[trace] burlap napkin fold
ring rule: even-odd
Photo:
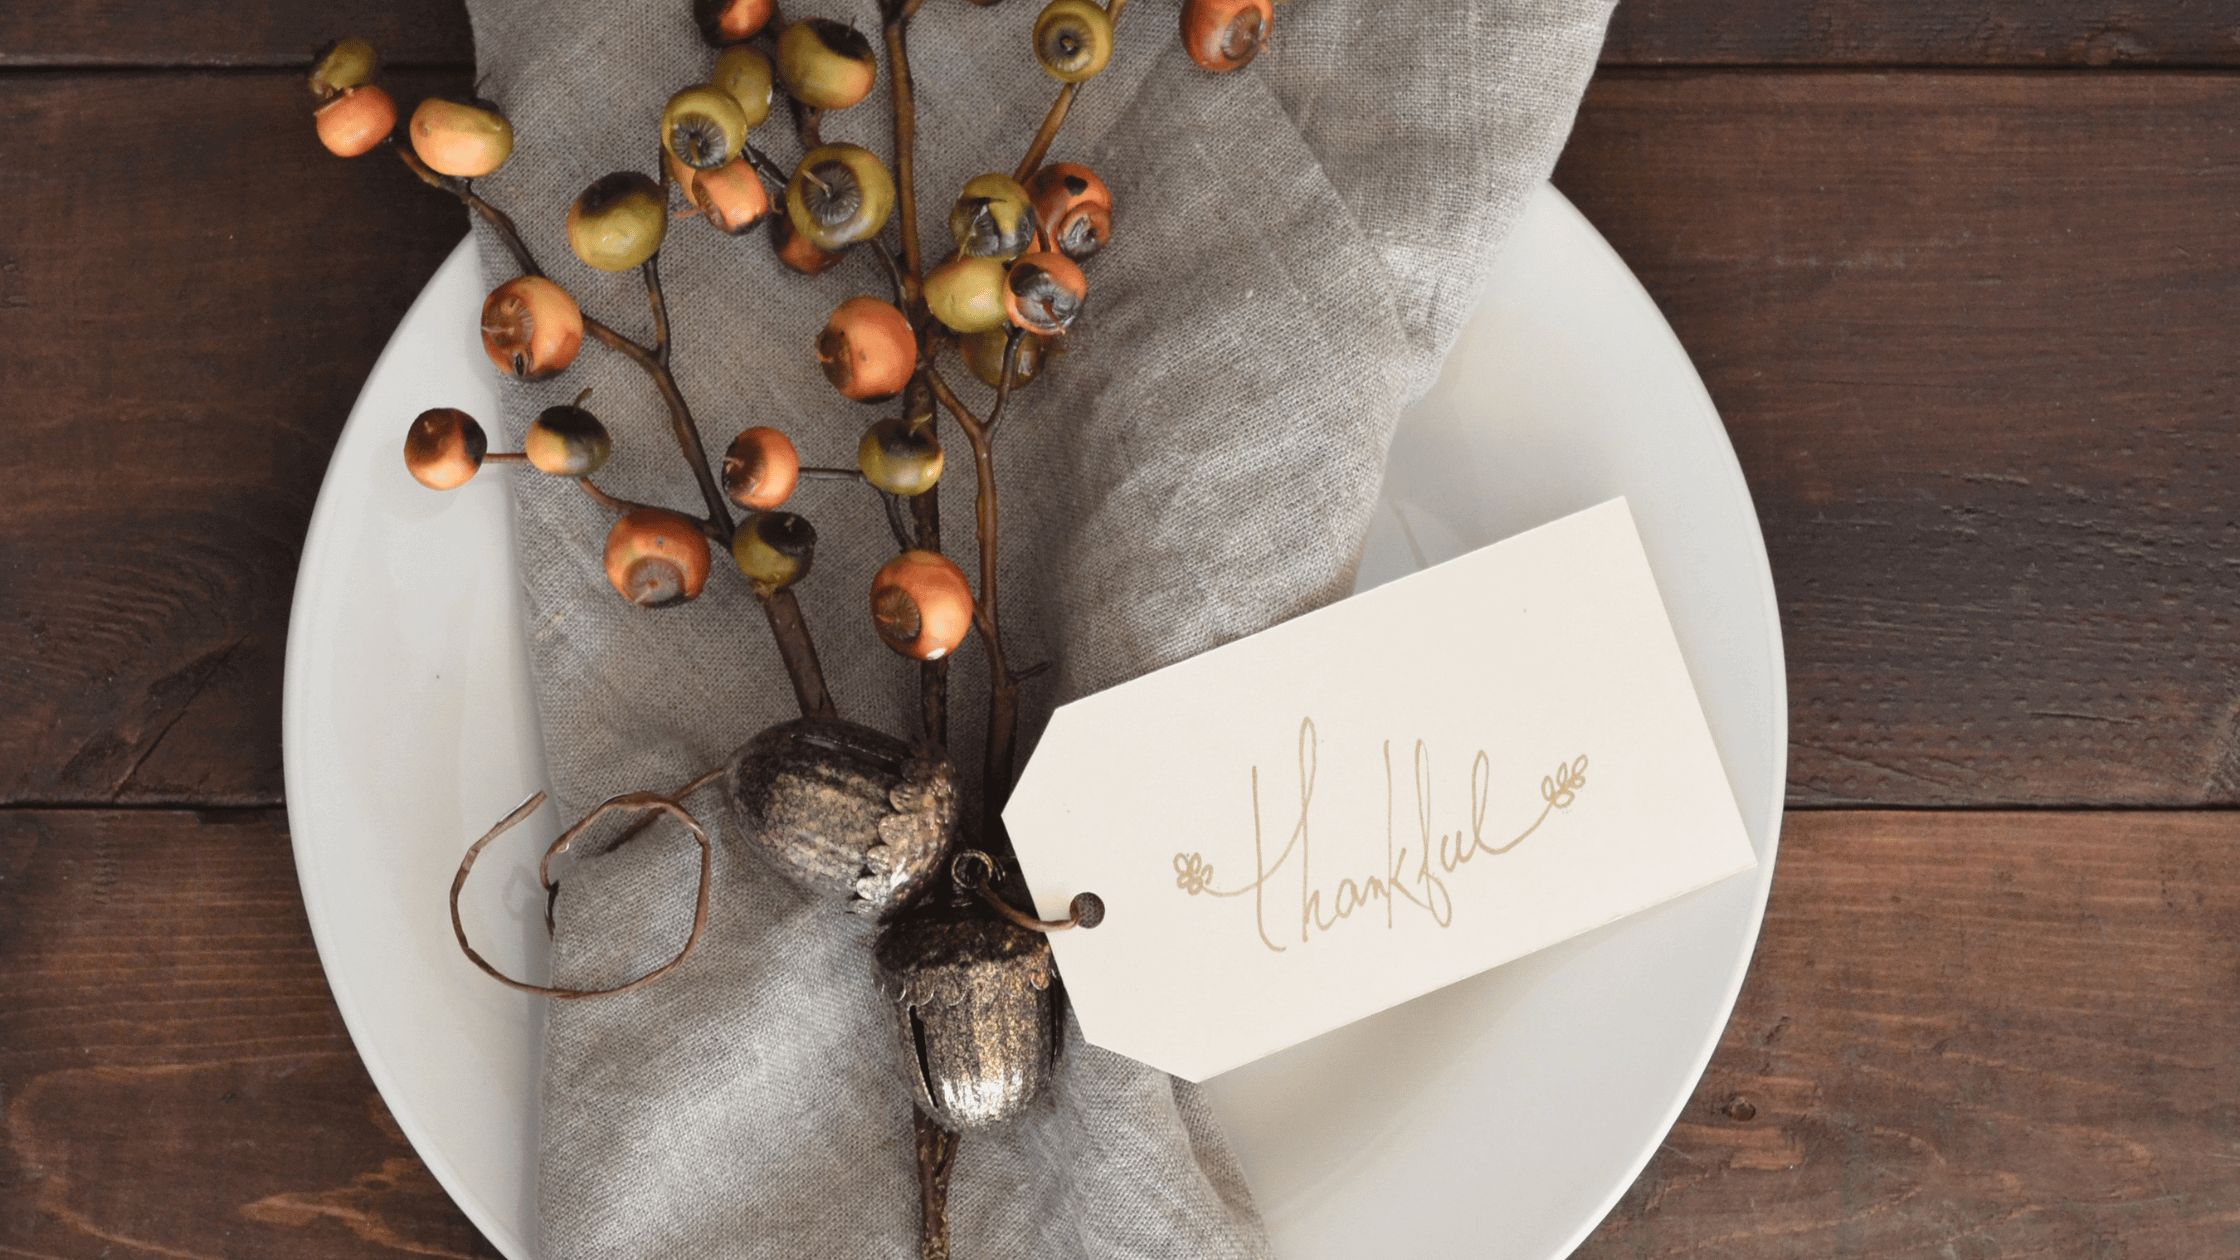
[[[1301,0],[1278,7],[1272,51],[1238,74],[1202,73],[1179,46],[1176,0],[1134,0],[1107,71],[1087,86],[1051,157],[1092,165],[1116,196],[1114,244],[1091,264],[1086,326],[1043,378],[1016,395],[999,440],[1006,630],[1012,661],[1054,664],[1027,688],[1026,751],[1053,707],[1321,605],[1346,592],[1397,414],[1433,379],[1521,205],[1551,169],[1602,38],[1610,0]],[[909,1097],[868,956],[868,929],[732,853],[719,851],[709,934],[686,967],[626,997],[550,1006],[543,1096],[542,1253],[553,1260],[913,1256],[917,1202]],[[718,573],[697,603],[648,615],[612,596],[599,561],[609,515],[563,484],[525,475],[514,480],[530,654],[556,795],[570,818],[615,792],[679,787],[794,707],[760,613],[733,574]],[[964,1141],[954,1179],[955,1254],[973,1259],[1264,1256],[1268,1249],[1240,1169],[1197,1089],[1084,1044],[1074,1034],[1055,1089],[1023,1119]],[[618,168],[655,172],[655,119],[670,92],[706,77],[712,61],[680,0],[470,0],[484,93],[505,108],[520,138],[512,163],[477,188],[514,216],[549,271],[600,318],[643,337],[651,328],[638,278],[585,269],[564,244],[563,209],[591,180]],[[711,458],[749,424],[784,428],[811,464],[850,465],[861,430],[888,409],[842,401],[820,375],[811,344],[832,306],[887,285],[868,257],[809,280],[781,268],[760,232],[735,240],[685,220],[663,251],[679,378],[701,418]],[[928,250],[947,248],[947,202],[970,176],[1014,165],[1054,92],[1028,47],[1035,0],[927,0],[912,28]],[[868,577],[894,549],[874,495],[855,483],[810,482],[790,505],[817,524],[821,549],[801,595],[843,716],[913,737],[914,669],[877,643],[866,612]],[[557,906],[556,978],[578,986],[617,981],[672,954],[689,921],[696,850],[674,828],[568,870]],[[699,510],[655,395],[632,365],[588,342],[577,366],[547,383],[507,389],[507,434],[588,386],[618,445],[601,482],[612,494]],[[968,640],[954,676],[958,762],[978,763],[982,659]],[[969,455],[949,427],[951,475],[941,490],[951,547],[971,573]],[[892,153],[885,85],[870,101],[827,119],[825,135]],[[870,0],[788,0],[787,9],[878,27]],[[780,113],[756,138],[783,164],[799,154]],[[487,234],[481,260],[493,284],[514,270]],[[982,405],[988,397],[952,360],[948,376]],[[711,793],[694,801],[713,827],[722,811]]]

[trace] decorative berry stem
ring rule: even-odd
[[[981,574],[974,619],[988,659],[990,676],[987,738],[983,769],[982,844],[1001,857],[1010,857],[1010,847],[1001,822],[1001,809],[1008,798],[1015,759],[1018,681],[1008,667],[1000,635],[998,556],[999,498],[994,474],[992,435],[1007,402],[1014,379],[1022,334],[1014,328],[1007,337],[996,401],[984,423],[966,407],[937,371],[928,367],[928,382],[965,434],[973,450],[977,481],[976,524]]]
[[[929,1118],[922,1110],[915,1110],[914,1115],[921,1195],[921,1260],[950,1260],[950,1226],[948,1212],[949,1187],[960,1138]]]
[[[1059,91],[1025,156],[1014,172],[1013,178],[1024,183],[1039,168],[1066,118],[1082,83],[1067,83]],[[1116,26],[1127,0],[1107,0],[1106,11],[1110,22]]]

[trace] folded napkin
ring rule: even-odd
[[[1012,662],[1052,664],[1024,689],[1022,763],[1051,708],[1314,608],[1347,592],[1397,414],[1432,382],[1521,206],[1551,169],[1600,44],[1610,0],[1298,0],[1278,7],[1271,50],[1239,73],[1208,75],[1184,55],[1174,0],[1137,0],[1124,11],[1110,68],[1086,86],[1050,156],[1095,168],[1115,194],[1114,241],[1090,263],[1085,322],[1043,377],[1015,394],[998,439],[1005,633]],[[868,927],[719,845],[707,938],[683,968],[627,996],[549,1005],[542,1114],[541,1251],[549,1259],[914,1256],[918,1230],[911,1111],[890,1011],[872,981]],[[564,483],[524,474],[513,479],[532,668],[556,797],[568,818],[623,790],[679,788],[795,706],[759,609],[734,573],[717,572],[694,604],[647,614],[614,597],[601,571],[609,515]],[[950,1201],[959,1258],[1248,1257],[1269,1251],[1242,1172],[1198,1089],[1083,1043],[1073,1030],[1054,1089],[1022,1118],[962,1141]],[[469,0],[484,94],[510,115],[520,139],[511,163],[476,189],[513,216],[544,266],[596,316],[643,340],[652,327],[638,278],[586,269],[564,243],[563,211],[581,188],[614,169],[656,172],[656,119],[667,96],[710,72],[686,1]],[[821,376],[811,345],[835,304],[888,286],[869,256],[809,279],[783,269],[760,231],[735,239],[681,220],[662,253],[679,379],[701,421],[711,460],[747,425],[783,428],[812,465],[850,465],[862,429],[896,407],[845,402]],[[1035,1],[928,0],[911,26],[925,241],[935,259],[948,247],[947,207],[967,178],[1016,164],[1054,93],[1029,48]],[[813,481],[789,503],[820,530],[814,572],[798,589],[843,717],[916,737],[916,669],[879,644],[866,611],[869,576],[894,550],[876,495],[857,483]],[[614,984],[673,955],[689,924],[698,850],[667,824],[636,843],[568,867],[555,909],[555,982]],[[588,341],[576,366],[548,382],[506,388],[510,448],[537,412],[588,387],[617,444],[600,484],[613,495],[700,510],[657,397],[633,365]],[[976,780],[985,677],[978,643],[966,642],[952,672],[953,751]],[[970,453],[945,418],[950,474],[941,489],[947,548],[972,574]],[[884,67],[880,92],[825,122],[825,136],[892,153]],[[788,8],[879,29],[871,0],[789,0]],[[782,165],[799,156],[781,108],[755,138]],[[515,271],[487,232],[480,255],[491,284]],[[945,375],[984,411],[989,395],[951,358]],[[691,802],[714,830],[723,808],[710,792]]]

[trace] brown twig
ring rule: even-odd
[[[658,362],[666,369],[670,358],[670,324],[659,272],[659,256],[658,251],[644,262],[640,267],[655,328],[655,340],[651,348]]]
[[[882,241],[874,237],[867,242],[889,280],[895,295],[895,305],[909,317],[915,306],[918,287],[914,274],[904,271]]]
[[[583,321],[586,333],[635,362],[653,382],[670,415],[673,434],[700,490],[707,512],[699,527],[715,541],[728,548],[735,534],[736,525],[707,458],[694,417],[666,362],[669,345],[667,313],[655,259],[649,259],[642,269],[656,330],[656,345],[649,348],[586,314]],[[769,596],[759,592],[779,650],[804,714],[830,716],[836,713],[808,630],[794,596],[785,590]],[[524,274],[543,275],[510,218],[465,188],[433,173],[406,148],[396,149],[408,167],[427,183],[459,198],[498,232]],[[581,478],[584,491],[607,506],[629,511],[644,506],[608,496]]]
[[[924,275],[915,186],[915,109],[914,86],[907,50],[907,25],[920,0],[890,0],[883,4],[885,40],[888,52],[895,147],[894,164],[897,186],[897,211],[905,272],[915,280]]]
[[[742,140],[741,154],[761,178],[776,185],[780,195],[778,213],[784,213],[782,204],[783,192],[790,181],[790,175],[751,142]]]
[[[981,572],[974,619],[989,663],[989,702],[983,777],[981,837],[983,845],[1008,858],[1011,849],[1001,823],[1001,811],[1010,791],[1016,744],[1018,683],[1008,668],[1000,635],[998,559],[999,502],[994,472],[991,436],[1007,401],[1015,374],[1021,335],[1015,328],[1007,338],[996,402],[985,423],[969,411],[934,367],[927,370],[928,383],[964,432],[973,450],[977,484],[975,521]]]
[[[637,363],[648,374],[668,409],[674,436],[699,486],[708,515],[701,523],[704,531],[717,541],[728,547],[736,528],[706,455],[695,420],[668,367],[654,351],[585,314],[584,331]]]
[[[928,1117],[922,1109],[914,1109],[914,1119],[921,1198],[921,1260],[950,1260],[949,1190],[959,1138]]]
[[[392,138],[391,142],[400,160],[422,181],[459,199],[495,229],[513,257],[518,268],[526,275],[542,277],[543,273],[528,250],[511,218],[477,195],[463,182],[439,175],[427,166],[406,145],[397,145]]]
[[[1014,173],[1014,178],[1022,183],[1029,179],[1041,165],[1063,124],[1078,93],[1081,83],[1069,83],[1060,89],[1026,154]],[[1116,26],[1127,0],[1107,0],[1107,15],[1112,25]]]
[[[758,585],[756,589],[796,694],[798,704],[805,717],[836,717],[836,708],[825,685],[820,663],[797,600],[790,588],[765,593]]]
[[[621,514],[647,509],[650,505],[643,504],[609,495],[592,483],[588,476],[573,478],[586,495],[602,506]]]
[[[699,847],[701,862],[692,927],[677,955],[665,963],[624,984],[600,989],[581,989],[535,985],[508,977],[485,959],[469,943],[459,907],[461,893],[482,850],[535,812],[548,799],[540,790],[467,849],[450,889],[449,910],[458,945],[473,964],[496,980],[516,990],[563,1000],[613,995],[633,990],[665,975],[683,963],[697,945],[707,924],[712,876],[712,846],[708,833],[695,817],[677,801],[648,792],[627,793],[608,799],[561,834],[548,850],[540,874],[548,867],[552,855],[565,851],[582,832],[605,815],[617,809],[658,810],[672,815],[690,831]]]

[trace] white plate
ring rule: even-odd
[[[1781,814],[1786,744],[1785,680],[1771,579],[1748,492],[1718,417],[1678,342],[1628,270],[1569,203],[1548,187],[1533,200],[1436,388],[1403,419],[1361,574],[1364,587],[1624,493],[1628,496],[1760,860],[1758,869],[1217,1079],[1210,1085],[1284,1260],[1412,1255],[1551,1259],[1573,1250],[1631,1183],[1690,1095],[1731,1009],[1761,920]],[[499,388],[476,339],[481,286],[470,247],[462,243],[420,296],[377,364],[339,441],[309,531],[292,614],[284,695],[285,768],[295,851],[311,924],[334,994],[372,1078],[423,1159],[475,1224],[512,1260],[532,1256],[540,1006],[474,972],[453,944],[443,897],[462,847],[545,779],[521,636],[505,477],[486,477],[443,497],[423,492],[401,468],[403,424],[430,405],[497,414]],[[525,862],[488,869],[466,908],[486,951],[518,971],[542,951],[541,900]],[[547,808],[535,834],[508,838],[508,855],[532,853],[555,829]]]

